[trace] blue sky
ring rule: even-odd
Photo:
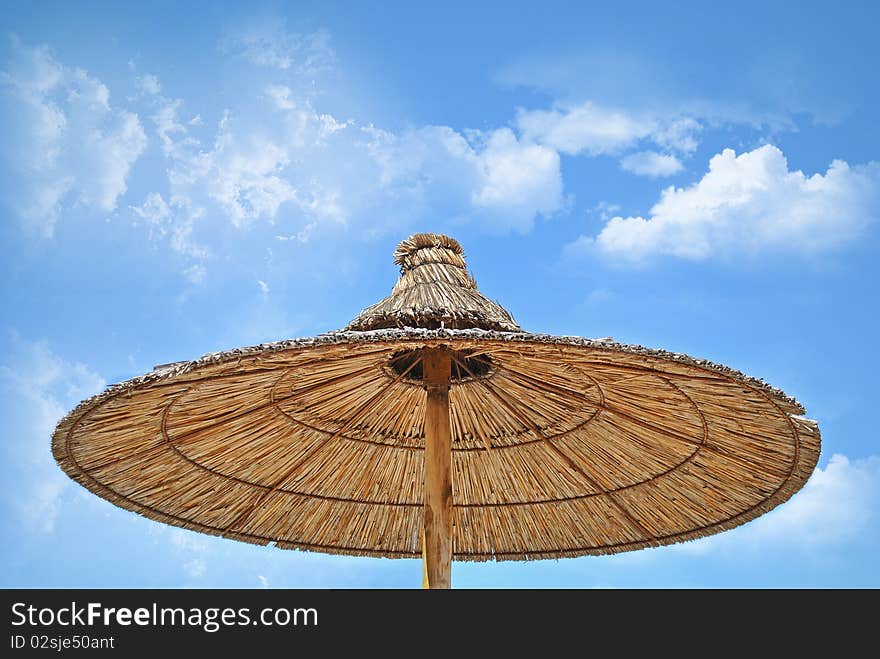
[[[328,587],[419,586],[420,562],[348,558],[254,547],[163,526],[112,506],[66,478],[50,458],[49,437],[56,421],[80,399],[158,365],[211,351],[339,329],[363,307],[386,295],[397,276],[390,256],[397,242],[414,231],[447,232],[461,240],[482,292],[504,303],[525,329],[614,339],[703,356],[765,379],[801,400],[823,431],[823,453],[811,481],[790,502],[744,527],[697,542],[609,557],[512,564],[455,564],[456,586],[880,586],[880,454],[875,418],[880,214],[879,50],[874,33],[880,16],[875,3],[642,3],[383,3],[324,3],[234,3],[5,3],[0,22],[0,235],[3,247],[0,346],[2,585],[13,586]]]

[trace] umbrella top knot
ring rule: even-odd
[[[364,331],[395,328],[458,329],[478,329],[515,332],[522,331],[509,312],[500,305],[484,297],[479,291],[475,280],[467,271],[463,248],[457,240],[441,234],[419,233],[412,235],[399,243],[394,253],[394,261],[400,268],[401,276],[388,297],[362,311],[344,330],[351,331]]]
[[[453,238],[441,234],[425,233],[418,233],[412,235],[399,243],[394,253],[394,262],[400,266],[402,273],[432,262],[466,269],[463,249],[458,241]]]

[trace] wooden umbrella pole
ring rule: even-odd
[[[425,426],[424,528],[423,551],[425,586],[434,589],[448,589],[451,585],[451,567],[453,551],[452,532],[452,506],[453,500],[451,462],[451,436],[449,406],[449,389],[451,373],[451,356],[448,348],[425,348],[423,355],[423,379],[427,392],[427,400]]]

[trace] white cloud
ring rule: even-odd
[[[263,575],[258,575],[258,580],[260,584],[263,589],[268,589],[269,587],[269,582],[267,578]]]
[[[188,561],[184,563],[183,567],[188,576],[196,579],[205,575],[207,568],[205,560],[196,558]]]
[[[263,88],[268,103],[240,114],[227,110],[206,144],[192,129],[201,122],[181,120],[185,107],[183,99],[168,98],[160,93],[148,95],[147,101],[153,106],[152,121],[166,160],[168,196],[158,192],[149,193],[141,205],[129,207],[135,220],[148,226],[151,238],[156,241],[165,240],[172,251],[184,257],[184,274],[192,283],[201,283],[207,275],[207,263],[219,241],[225,240],[227,226],[240,233],[259,223],[274,225],[281,216],[300,216],[307,219],[295,234],[305,243],[319,221],[344,222],[348,209],[341,206],[338,191],[351,188],[338,178],[344,173],[359,177],[364,173],[346,170],[350,138],[342,140],[342,150],[327,147],[327,141],[349,128],[350,124],[314,110],[308,98],[298,97],[285,85],[268,85]],[[162,89],[158,79],[154,88]]]
[[[203,209],[191,205],[186,197],[177,196],[172,199],[169,205],[159,193],[149,193],[141,206],[129,206],[131,213],[147,226],[149,240],[156,242],[167,239],[168,244],[172,251],[182,256],[188,264],[184,271],[188,279],[193,283],[201,283],[206,275],[205,261],[210,257],[209,249],[197,242],[194,236],[194,228],[203,215]]]
[[[833,546],[847,546],[862,539],[871,542],[871,534],[876,535],[878,526],[877,511],[880,507],[880,456],[874,455],[863,459],[851,460],[842,454],[833,454],[824,469],[817,468],[802,490],[786,503],[747,525],[729,532],[678,546],[679,551],[701,554],[720,551],[740,554],[745,551],[762,552],[775,548],[801,553],[823,553]]]
[[[271,230],[272,237],[285,236],[302,245],[324,231],[354,226],[360,236],[399,230],[427,216],[442,217],[449,224],[471,223],[493,231],[529,231],[537,216],[550,217],[565,207],[559,149],[614,150],[617,143],[658,127],[656,121],[642,122],[624,113],[587,106],[548,114],[562,123],[539,140],[541,113],[520,113],[521,127],[466,130],[443,126],[424,126],[390,132],[318,109],[318,82],[324,83],[333,58],[326,33],[291,34],[281,22],[266,21],[239,29],[224,41],[224,49],[271,70],[254,73],[247,102],[235,103],[211,129],[184,99],[173,97],[155,73],[139,72],[130,64],[139,112],[150,118],[168,179],[147,188],[140,199],[127,205],[131,218],[155,244],[164,244],[181,259],[180,268],[191,282],[204,281],[211,258],[225,256],[237,233]],[[44,49],[19,49],[19,58],[31,67],[11,67],[4,84],[19,104],[26,101],[40,110],[41,120],[33,123],[26,151],[43,160],[21,167],[37,174],[24,183],[34,187],[26,213],[49,234],[61,207],[76,205],[111,212],[126,189],[131,165],[145,148],[146,138],[138,115],[111,107],[109,89],[84,72],[66,69]]]
[[[298,33],[288,32],[285,21],[279,18],[263,18],[231,29],[221,43],[221,50],[241,57],[257,65],[274,68],[307,76],[315,74],[332,66],[335,56],[330,44],[329,32],[322,30],[306,33]]]
[[[289,169],[293,157],[297,150],[317,146],[326,135],[336,131],[342,124],[327,115],[319,115],[308,107],[298,107],[279,87],[273,89],[276,108],[296,115],[294,126],[286,126],[281,122],[259,122],[255,126],[242,117],[234,117],[227,113],[219,123],[212,146],[206,149],[177,118],[183,101],[161,98],[154,122],[170,163],[168,178],[173,194],[193,205],[217,204],[235,227],[244,227],[258,220],[274,222],[281,207],[288,202],[317,214],[334,215],[332,199],[325,200],[314,190],[300,194]],[[277,104],[280,99],[288,99],[280,108]]]
[[[4,146],[4,154],[17,191],[8,201],[20,219],[50,237],[62,208],[75,205],[95,211],[112,212],[127,188],[126,180],[133,164],[145,149],[147,141],[138,115],[111,106],[109,89],[85,70],[68,68],[57,61],[45,46],[31,48],[14,39],[11,59],[0,75],[4,119],[8,141]]]
[[[557,152],[542,146],[525,143],[517,139],[510,129],[503,128],[491,132],[481,150],[475,152],[478,168],[478,183],[472,197],[477,206],[511,213],[516,219],[516,228],[530,228],[534,214],[550,215],[562,206],[562,181],[559,158]]]
[[[266,87],[265,91],[265,95],[271,99],[277,109],[282,110],[292,110],[296,108],[296,103],[292,97],[293,93],[289,86],[284,85],[272,84]]]
[[[64,492],[72,482],[56,465],[50,451],[49,440],[56,424],[73,404],[103,389],[105,382],[100,376],[81,363],[66,361],[53,352],[45,341],[28,341],[13,333],[10,344],[11,348],[0,368],[0,384],[7,407],[4,415],[6,431],[3,450],[7,453],[4,461],[10,468],[8,491],[24,528],[32,532],[52,533],[58,516]]]
[[[596,214],[602,221],[606,221],[619,212],[621,208],[619,204],[614,203],[603,200],[597,203],[591,211],[591,212]]]
[[[686,155],[692,154],[696,149],[699,143],[697,135],[702,132],[703,128],[699,122],[690,117],[676,118],[661,126],[652,133],[652,141],[659,146],[667,150],[674,150]]]
[[[317,228],[318,222],[312,221],[307,224],[303,229],[294,234],[288,235],[276,235],[275,238],[280,241],[293,241],[302,244],[308,243],[312,235]]]
[[[593,155],[616,153],[652,133],[655,127],[654,121],[635,117],[625,112],[601,107],[589,102],[578,106],[564,109],[526,111],[521,109],[517,112],[516,124],[525,139],[543,144],[568,155],[588,154]]]
[[[356,226],[357,235],[375,235],[415,223],[424,216],[441,217],[450,224],[470,222],[492,231],[528,231],[537,216],[551,216],[565,206],[558,150],[505,127],[477,131],[457,130],[447,126],[424,126],[392,132],[339,117],[316,106],[319,73],[324,84],[333,59],[326,33],[292,34],[280,22],[265,21],[236,29],[222,44],[226,50],[267,69],[249,81],[250,102],[235,103],[211,129],[184,99],[172,96],[155,73],[140,72],[130,63],[136,95],[129,99],[150,121],[163,157],[166,180],[150,186],[139,200],[127,205],[129,216],[154,244],[163,244],[181,260],[180,268],[192,283],[204,282],[212,255],[226,256],[236,233],[269,231],[303,245],[328,228]],[[74,206],[112,212],[126,190],[129,171],[148,143],[138,115],[111,107],[109,90],[95,78],[59,64],[45,48],[17,48],[18,54],[2,81],[14,103],[25,104],[40,120],[27,119],[20,150],[36,160],[21,163],[22,185],[33,193],[14,197],[28,202],[20,211],[49,235],[61,209]]]
[[[653,151],[643,151],[630,154],[621,159],[621,167],[625,170],[635,174],[654,178],[670,176],[677,173],[683,169],[682,163],[674,156]]]
[[[694,118],[675,115],[661,116],[607,107],[589,101],[578,105],[558,106],[551,110],[518,110],[515,123],[524,140],[536,142],[568,155],[617,155],[644,142],[651,142],[666,151],[675,151],[685,155],[691,155],[698,145],[697,135],[703,130],[701,124]]]
[[[426,126],[400,135],[371,128],[367,131],[372,137],[370,145],[371,155],[380,168],[378,181],[383,197],[395,199],[406,199],[409,206],[444,210],[449,216],[470,217],[489,230],[529,231],[536,215],[549,216],[563,207],[562,180],[558,153],[552,149],[518,139],[510,128],[462,133],[445,126]]]
[[[182,103],[182,100],[172,100],[159,96],[159,105],[152,119],[156,127],[156,131],[166,156],[174,156],[174,149],[178,146],[175,139],[175,135],[187,135],[187,130],[178,117],[178,111]],[[184,141],[185,145],[193,142]]]
[[[194,263],[184,269],[183,274],[187,280],[194,284],[200,284],[204,282],[207,276],[207,267],[202,263]]]
[[[271,138],[253,134],[242,137],[222,124],[212,151],[195,161],[196,171],[190,170],[187,174],[196,176],[199,184],[207,186],[208,194],[221,205],[235,226],[242,226],[261,218],[273,221],[283,203],[297,201],[297,190],[283,174],[290,161],[285,145],[274,142]]]
[[[172,550],[178,555],[183,555],[182,569],[190,578],[197,579],[205,575],[208,565],[206,559],[211,549],[211,539],[198,533],[182,529],[159,526],[154,531],[161,535],[168,533]]]
[[[853,166],[836,159],[825,173],[806,176],[803,172],[789,170],[786,158],[777,147],[767,145],[738,156],[729,148],[710,159],[709,170],[701,180],[685,188],[667,187],[647,217],[612,217],[595,239],[584,235],[566,248],[569,253],[597,248],[606,255],[634,261],[657,255],[669,255],[696,260],[718,255],[750,255],[772,249],[806,253],[819,253],[850,242],[880,214],[880,165],[873,163]]]
[[[414,221],[422,213],[439,213],[459,221],[479,222],[491,230],[529,230],[536,215],[550,216],[563,206],[562,185],[558,153],[548,147],[519,139],[510,128],[462,133],[446,126],[427,126],[397,133],[359,124],[316,109],[311,98],[286,85],[275,83],[261,86],[265,103],[244,113],[227,112],[218,125],[211,143],[205,146],[179,118],[184,101],[155,95],[154,124],[166,157],[171,201],[171,219],[154,193],[132,211],[140,221],[153,218],[157,236],[179,224],[178,216],[187,217],[187,244],[201,244],[220,227],[215,223],[222,218],[240,232],[265,224],[283,229],[273,234],[280,239],[306,244],[323,226],[357,223],[369,233]],[[178,213],[175,205],[199,212],[198,217]],[[206,258],[192,258],[204,269]]]
[[[129,206],[130,210],[139,218],[143,220],[149,228],[151,239],[164,237],[167,233],[172,219],[172,211],[160,193],[150,193],[141,206]]]
[[[763,538],[774,539],[797,538],[798,542],[811,546],[845,543],[861,535],[865,529],[876,522],[878,505],[880,501],[880,456],[870,456],[863,459],[851,460],[843,454],[833,454],[824,469],[817,469],[799,495],[788,505],[779,509],[775,519],[769,518],[755,529],[754,535]]]
[[[135,81],[137,87],[141,93],[151,95],[158,95],[161,91],[161,86],[158,77],[152,74],[147,73],[136,78]]]
[[[799,79],[804,83],[805,68],[795,58],[781,64],[778,57],[771,66],[764,58],[755,58],[751,65],[738,58],[731,58],[732,71],[719,70],[719,76],[734,76],[737,80],[714,85],[708,90],[698,82],[704,78],[688,68],[687,64],[670,69],[666,58],[646,58],[635,54],[632,50],[591,48],[580,53],[546,51],[514,59],[495,77],[505,87],[523,87],[556,99],[567,99],[570,106],[583,99],[629,108],[651,108],[652,112],[661,117],[691,116],[711,125],[734,124],[775,131],[798,129],[793,117],[802,112],[810,113],[820,122],[839,114],[839,108],[829,111],[829,106],[839,102],[822,95],[821,103],[805,103],[801,91],[792,87],[792,81]],[[696,66],[699,70],[704,63],[698,62]]]
[[[208,550],[208,542],[206,537],[194,532],[177,528],[172,528],[170,534],[170,540],[175,549],[186,552],[197,553],[202,553]]]

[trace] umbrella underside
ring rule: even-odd
[[[114,387],[80,405],[60,423],[53,438],[54,455],[69,476],[114,504],[166,523],[247,542],[344,554],[416,558],[422,550],[425,394],[419,375],[421,348],[444,345],[454,351],[449,399],[452,448],[454,558],[458,560],[515,560],[622,552],[705,536],[747,522],[788,499],[807,480],[819,456],[819,430],[796,402],[774,389],[735,371],[680,355],[582,339],[474,330],[388,330],[338,333],[215,355],[162,370]]]

